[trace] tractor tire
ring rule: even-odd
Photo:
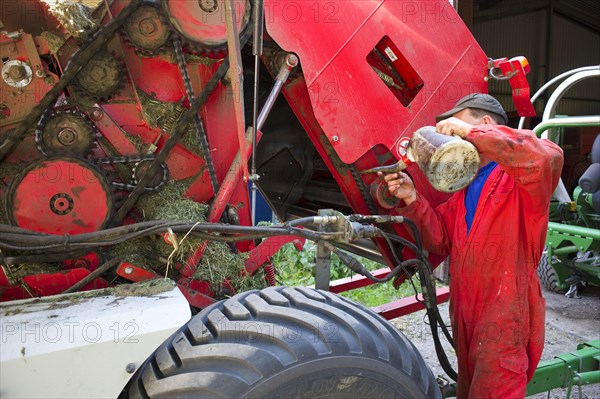
[[[433,375],[412,343],[387,321],[367,308],[332,293],[306,288],[271,287],[258,291],[245,292],[205,308],[158,348],[133,377],[127,389],[128,398],[316,398],[441,398],[440,390]]]
[[[543,253],[541,258],[539,262],[537,271],[541,282],[545,288],[552,292],[557,293],[563,293],[566,291],[559,287],[558,282],[558,277],[555,270],[551,265],[548,258],[547,254]]]

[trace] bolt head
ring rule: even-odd
[[[45,75],[44,71],[40,69],[36,71],[36,75],[38,78],[42,78],[46,76]]]
[[[96,107],[94,107],[90,114],[90,118],[95,121],[97,121],[101,119],[103,115],[103,111],[100,108]]]
[[[332,139],[331,137],[332,142],[338,142],[339,140],[339,136],[335,135],[333,137],[332,135]]]
[[[126,267],[124,270],[125,273],[128,274],[132,274],[133,272],[133,268],[131,267]]]
[[[136,368],[136,367],[135,363],[130,363],[126,365],[126,372],[130,374],[133,374],[135,372]]]
[[[157,27],[156,23],[151,19],[149,18],[148,18],[141,20],[138,27],[140,32],[145,36],[150,36],[156,32],[158,28]]]
[[[66,145],[71,145],[75,143],[77,138],[77,132],[74,130],[70,128],[63,128],[58,134],[58,140],[61,144]]]

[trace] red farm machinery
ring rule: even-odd
[[[448,1],[73,0],[10,1],[3,9],[0,49],[2,60],[0,119],[0,265],[0,300],[2,304],[2,366],[0,394],[6,397],[327,397],[440,397],[439,384],[412,344],[385,320],[410,312],[418,301],[382,306],[379,314],[332,293],[420,274],[427,308],[437,301],[426,269],[442,260],[427,256],[412,238],[410,221],[391,214],[396,204],[379,177],[359,171],[397,162],[403,155],[407,138],[467,93],[486,92],[489,78],[508,79],[520,114],[531,115],[526,60],[522,58],[491,60],[483,52]],[[326,261],[317,262],[316,289],[277,286],[271,257],[287,242],[301,247],[306,240],[316,241],[321,260],[333,252],[359,276],[347,281],[330,282]],[[436,191],[415,163],[408,170],[433,205],[443,202],[448,194]],[[352,255],[357,254],[390,266],[370,274]],[[276,220],[271,226],[258,224],[260,203],[266,203]],[[440,289],[438,301],[448,296]]]

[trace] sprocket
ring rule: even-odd
[[[96,128],[86,115],[76,110],[72,109],[68,110],[55,111],[45,120],[43,126],[39,126],[36,130],[36,143],[39,150],[44,154],[83,156],[88,152],[98,132]]]
[[[101,99],[106,99],[113,95],[121,86],[124,74],[123,67],[117,58],[105,50],[96,54],[78,74],[74,80],[78,88],[82,89],[85,93],[93,97]]]
[[[32,162],[11,182],[7,191],[6,204],[6,211],[11,224],[34,231],[58,235],[88,233],[105,228],[113,212],[113,202],[110,186],[106,178],[91,164],[86,161],[71,157],[51,157]]]
[[[174,29],[180,36],[187,51],[195,54],[218,58],[223,57],[227,50],[227,34],[225,14],[225,9],[222,2],[215,0],[183,1],[178,0],[162,0],[163,11]],[[238,30],[240,34],[240,41],[244,41],[251,33],[250,25],[251,5],[249,1],[236,2],[235,12]]]
[[[137,51],[143,55],[151,56],[163,50],[168,43],[171,36],[171,32],[168,21],[164,17],[160,9],[151,4],[144,4],[137,9],[128,19],[123,28],[126,39]]]

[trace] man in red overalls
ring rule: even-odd
[[[446,202],[434,209],[415,189],[410,176],[401,172],[384,176],[390,192],[405,202],[396,212],[415,221],[421,234],[424,248],[436,254],[450,256],[450,313],[458,360],[457,398],[523,398],[541,355],[544,343],[544,317],[545,307],[536,270],[545,242],[550,199],[560,177],[563,163],[562,149],[551,141],[539,139],[530,130],[517,130],[504,126],[508,119],[500,103],[489,95],[478,93],[463,97],[453,109],[438,117],[437,129],[440,133],[459,136],[475,145],[481,156],[480,168],[476,178],[467,188],[455,194]]]

